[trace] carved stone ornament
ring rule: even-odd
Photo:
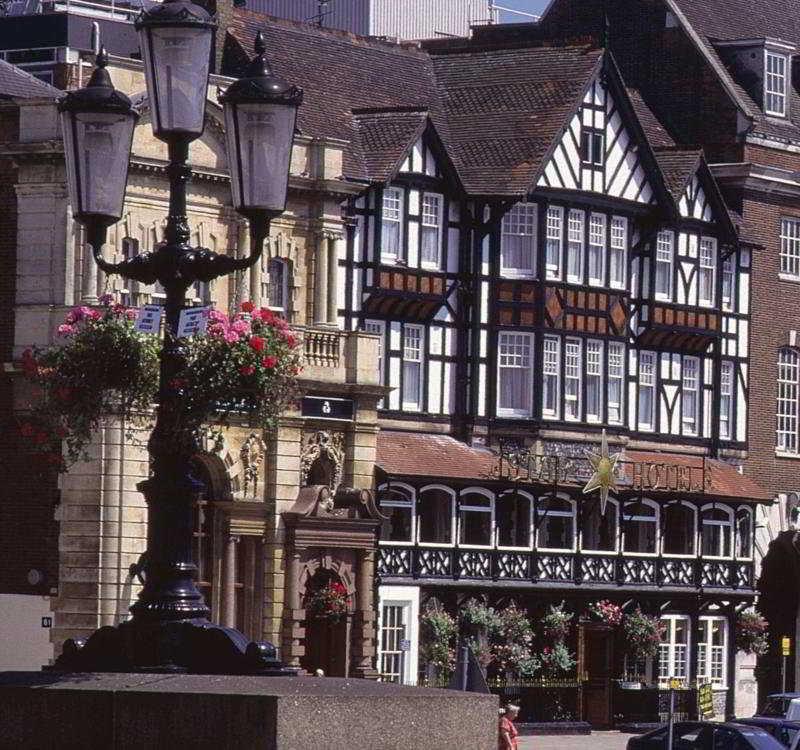
[[[305,439],[301,455],[301,486],[324,485],[334,491],[342,481],[344,465],[344,452],[343,448],[344,436],[340,433],[331,433],[324,431],[317,431]]]
[[[240,458],[243,468],[244,488],[243,490],[246,495],[249,489],[251,494],[257,494],[259,471],[260,466],[263,461],[266,447],[264,442],[259,435],[252,433],[244,442],[240,450]]]

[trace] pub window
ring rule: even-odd
[[[454,492],[448,488],[437,486],[424,487],[420,492],[417,504],[417,523],[418,541],[422,544],[445,544],[449,545],[453,543],[454,504],[455,500]]]
[[[734,368],[733,363],[729,361],[724,361],[721,363],[720,394],[720,439],[729,440],[732,438],[732,419]]]
[[[776,418],[777,422],[776,431],[776,445],[779,452],[798,453],[798,378],[800,374],[800,356],[796,350],[785,348],[779,351],[778,361],[777,400]]]
[[[698,287],[698,301],[700,306],[713,306],[714,302],[714,294],[716,275],[717,249],[717,244],[715,238],[702,237],[700,241],[699,252]]]
[[[546,276],[548,279],[559,280],[562,278],[562,246],[563,224],[563,208],[556,206],[549,206],[547,210],[546,219]]]
[[[423,343],[423,331],[422,326],[412,325],[405,325],[403,333],[403,381],[402,396],[403,408],[408,410],[417,411],[421,410],[422,394],[422,365]]]
[[[797,278],[800,278],[800,219],[792,218],[781,218],[780,237],[781,241],[780,256],[780,273]]]
[[[560,341],[557,337],[545,336],[543,350],[543,382],[542,405],[543,416],[551,418],[558,418],[559,412],[559,388],[560,366]]]
[[[563,550],[572,551],[575,546],[575,506],[573,501],[562,497],[550,496],[539,500],[536,511],[538,528],[537,533],[537,545],[538,549]]]
[[[581,550],[592,551],[613,552],[617,550],[618,544],[618,503],[612,499],[608,499],[605,509],[605,513],[601,515],[600,502],[595,500],[585,504],[582,517],[581,540]]]
[[[688,617],[679,615],[670,615],[661,618],[662,628],[662,639],[659,650],[659,680],[666,680],[675,679],[684,680],[688,678],[688,657],[690,645],[690,630]]]
[[[582,129],[581,152],[582,162],[593,167],[602,167],[604,164],[604,134],[602,130],[584,127]]]
[[[627,218],[615,216],[611,218],[610,235],[609,270],[609,284],[612,288],[625,289],[627,270],[627,235],[628,231]]]
[[[641,554],[656,554],[658,533],[659,518],[658,507],[651,501],[642,501],[625,504],[623,514],[623,551]]]
[[[527,493],[516,491],[507,491],[497,499],[495,511],[497,532],[497,543],[499,547],[520,548],[530,549],[531,537],[531,520],[532,498]]]
[[[698,435],[699,389],[699,359],[692,357],[685,357],[682,364],[682,385],[681,416],[684,434],[691,435]]]
[[[532,203],[517,203],[503,217],[501,225],[501,276],[530,278],[535,276],[536,264],[537,205]]]
[[[531,334],[500,333],[498,337],[498,383],[497,412],[498,416],[527,417],[531,415],[532,392],[532,344],[533,338]]]
[[[786,113],[787,69],[787,57],[767,51],[765,55],[765,98],[765,112],[770,115],[784,117]]]
[[[586,346],[586,419],[590,422],[602,422],[603,371],[603,342],[598,340],[588,340]]]
[[[396,260],[402,257],[401,245],[402,239],[403,205],[403,191],[398,188],[385,188],[383,192],[381,222],[381,257],[386,260]]]
[[[651,431],[655,430],[655,392],[656,374],[655,369],[656,357],[655,353],[642,351],[639,356],[638,403],[638,426],[639,430]]]
[[[752,509],[745,507],[741,507],[736,512],[736,555],[737,559],[743,559],[747,560],[752,558],[753,544],[753,520]]]
[[[701,616],[699,620],[698,661],[697,677],[709,681],[716,686],[725,687],[727,683],[726,674],[728,626],[726,617],[716,616]]]
[[[570,209],[568,216],[567,269],[567,281],[579,284],[583,282],[584,225],[584,212],[576,209]]]
[[[587,260],[588,281],[590,285],[601,286],[605,283],[606,226],[606,216],[602,214],[591,213],[589,225],[589,238]]]
[[[442,206],[443,202],[442,196],[438,194],[424,193],[422,197],[421,224],[421,245],[420,260],[423,267],[439,268],[441,264],[441,244]]]
[[[611,341],[608,345],[608,384],[607,388],[608,410],[608,422],[612,424],[621,424],[623,417],[623,393],[624,371],[624,359],[625,349],[623,344]]]
[[[278,258],[266,258],[262,256],[262,299],[270,309],[277,312],[286,318],[288,310],[288,269],[286,261]]]
[[[567,339],[565,343],[565,389],[564,400],[565,420],[576,421],[580,419],[581,411],[582,370],[581,363],[581,341],[577,339]]]
[[[459,499],[459,544],[467,546],[491,546],[493,541],[494,515],[494,503],[492,494],[472,489],[467,489],[462,492]]]
[[[380,536],[381,542],[409,543],[413,542],[414,514],[413,510],[414,500],[414,491],[410,486],[393,484],[380,486],[377,493],[378,506],[386,520],[382,522]]]
[[[733,256],[730,256],[723,261],[722,270],[722,305],[725,310],[732,310],[734,305],[735,285],[735,261]]]
[[[692,506],[679,502],[671,502],[664,508],[663,521],[663,553],[669,555],[695,555],[696,526],[696,511]]]
[[[705,506],[701,512],[701,553],[703,557],[731,558],[733,529],[732,516],[730,509],[717,506]]]
[[[670,301],[672,297],[672,285],[674,254],[674,233],[670,231],[662,231],[657,234],[656,247],[655,280],[655,298],[664,301]]]

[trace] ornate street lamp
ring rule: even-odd
[[[172,384],[183,363],[177,328],[187,289],[197,281],[207,281],[254,265],[261,256],[270,220],[284,211],[296,114],[303,93],[271,73],[264,57],[263,37],[256,41],[257,56],[244,76],[222,95],[229,134],[229,156],[235,208],[249,220],[252,254],[242,260],[191,246],[186,208],[187,184],[192,174],[187,162],[189,143],[202,135],[213,24],[205,10],[185,0],[167,0],[138,18],[154,134],[168,145],[170,196],[165,241],[154,251],[117,264],[104,261],[101,254],[108,227],[121,218],[133,130],[137,118],[129,99],[112,87],[104,50],[97,57],[97,67],[86,89],[70,93],[60,103],[70,195],[75,218],[84,225],[98,265],[104,272],[151,284],[159,281],[166,291],[164,344],[162,348],[156,423],[148,443],[152,476],[139,485],[149,506],[148,537],[143,588],[131,610],[133,618],[117,627],[103,627],[86,640],[68,640],[55,668],[77,671],[189,671],[203,673],[295,674],[297,670],[282,667],[271,644],[249,641],[238,631],[209,622],[209,610],[194,582],[196,568],[192,561],[192,523],[194,502],[202,486],[193,474],[193,460],[199,449],[196,434],[184,425],[181,395]]]

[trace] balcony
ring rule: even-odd
[[[354,384],[379,386],[378,359],[378,336],[358,331],[344,331],[333,328],[297,327],[296,329],[301,339],[301,349],[302,369],[300,380],[336,384]]]
[[[406,266],[381,266],[372,271],[372,283],[366,286],[364,290],[366,295],[363,304],[363,311],[368,315],[383,315],[421,322],[430,321],[446,300],[447,294],[446,276],[442,273],[404,267]]]
[[[715,310],[677,305],[667,303],[651,302],[642,310],[642,322],[644,329],[639,333],[638,340],[639,345],[649,348],[666,348],[695,353],[703,353],[713,341],[721,335],[720,313]]]
[[[615,553],[603,554],[569,553],[542,551],[481,550],[446,547],[423,547],[382,544],[379,549],[378,573],[384,579],[418,579],[444,581],[470,581],[476,583],[513,583],[521,587],[548,587],[601,588],[693,590],[702,589],[722,590],[753,594],[753,561],[737,560],[710,560],[695,558],[660,556],[637,556]]]

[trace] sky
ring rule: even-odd
[[[495,0],[497,5],[524,11],[532,13],[539,14],[543,11],[547,4],[547,0]],[[511,22],[524,20],[524,18],[515,14],[505,14],[501,21]]]

